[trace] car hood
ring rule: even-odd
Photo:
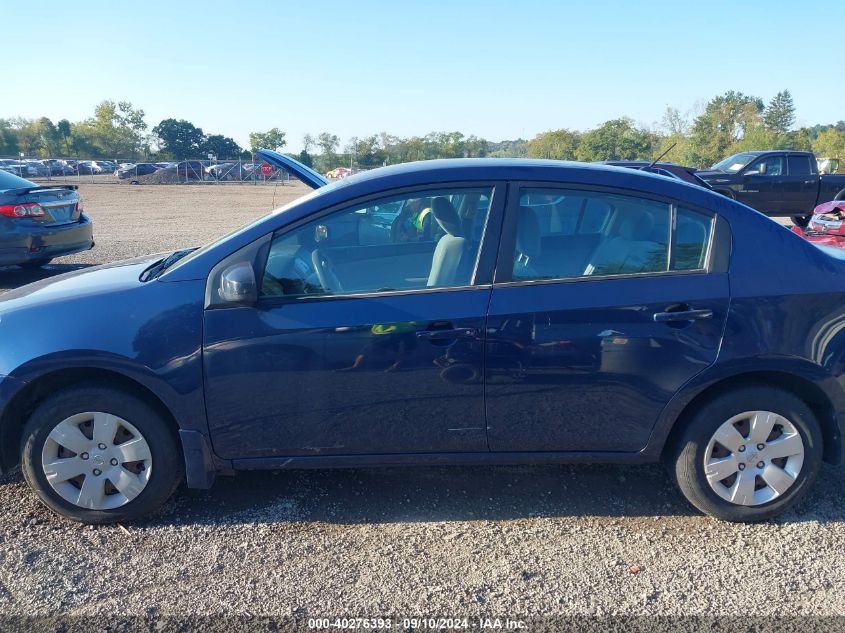
[[[142,272],[154,263],[160,260],[169,253],[160,253],[78,270],[43,279],[23,286],[0,295],[0,316],[22,309],[50,303],[60,310],[59,304],[66,300],[73,300],[127,289],[144,284],[139,279]]]
[[[725,171],[708,169],[709,170],[697,170],[694,172],[697,177],[704,179],[716,177],[728,177],[736,175]]]

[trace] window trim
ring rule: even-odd
[[[307,224],[335,213],[385,198],[428,191],[439,191],[445,189],[466,189],[491,188],[491,198],[484,229],[480,238],[479,249],[469,283],[464,285],[432,288],[427,287],[419,288],[334,294],[259,296],[256,306],[263,307],[304,302],[357,299],[472,290],[490,288],[501,231],[502,220],[507,199],[508,183],[502,180],[460,180],[392,188],[346,200],[299,219],[269,233],[271,245],[277,237],[296,230]],[[260,262],[256,262],[256,279],[262,279],[270,252],[269,247]],[[485,275],[483,268],[486,262],[489,271]]]
[[[671,265],[672,243],[675,229],[676,213],[679,201],[670,197],[624,188],[578,183],[535,181],[512,181],[510,185],[504,219],[503,218],[499,255],[493,282],[493,287],[514,287],[518,286],[583,282],[669,276],[710,274],[714,272],[723,272],[714,270],[716,235],[719,230],[720,214],[695,204],[683,203],[683,207],[712,217],[704,267],[688,270],[670,270],[655,272],[628,273],[571,277],[559,277],[531,280],[513,280],[513,256],[516,246],[516,234],[519,203],[522,190],[528,188],[556,189],[611,194],[637,198],[669,205],[671,210],[669,239],[667,259],[667,268]]]

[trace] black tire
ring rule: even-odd
[[[802,229],[807,227],[812,217],[811,215],[796,215],[791,217],[791,219],[794,224]]]
[[[161,416],[143,400],[119,388],[82,385],[61,390],[40,403],[25,426],[21,442],[21,469],[27,483],[37,494],[41,502],[52,510],[69,519],[88,524],[102,524],[127,521],[151,514],[173,495],[183,476],[183,465],[175,433]],[[147,484],[134,499],[117,508],[97,510],[83,508],[66,500],[56,492],[48,482],[41,461],[42,451],[48,436],[55,426],[72,415],[90,411],[102,411],[122,418],[137,428],[149,446],[153,466]]]
[[[43,259],[34,260],[26,262],[19,264],[20,267],[27,270],[33,270],[41,268],[49,264],[52,260],[52,258],[41,258]]]
[[[840,191],[839,191],[834,198],[834,201],[838,201],[845,200],[845,189],[844,189]]]
[[[799,501],[807,492],[814,482],[821,464],[823,452],[821,430],[812,412],[804,402],[788,392],[773,387],[751,386],[733,390],[715,397],[698,409],[686,426],[667,465],[681,491],[690,503],[705,514],[730,522],[754,522],[767,520],[782,513]],[[718,428],[733,417],[746,411],[770,411],[788,419],[797,430],[804,444],[804,460],[800,471],[791,486],[779,496],[768,502],[757,505],[739,505],[722,498],[709,486],[704,469],[705,454],[708,444]]]

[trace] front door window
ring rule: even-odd
[[[471,284],[492,195],[491,187],[428,190],[374,200],[335,212],[278,235],[273,239],[261,285],[261,298],[297,298],[316,295],[344,295],[467,286]]]

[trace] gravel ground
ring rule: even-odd
[[[802,505],[777,521],[758,525],[732,525],[698,515],[684,502],[660,467],[553,466],[539,467],[417,468],[245,473],[219,480],[211,491],[182,491],[154,517],[128,526],[83,527],[58,518],[39,505],[15,471],[0,479],[0,613],[9,616],[100,616],[72,622],[104,625],[102,617],[231,616],[286,617],[305,623],[309,617],[364,616],[457,616],[736,616],[764,618],[770,616],[845,616],[845,468],[824,466],[816,489]],[[145,187],[85,185],[81,189],[95,224],[96,249],[86,254],[64,258],[39,275],[0,268],[0,288],[9,288],[42,276],[90,264],[203,243],[267,211],[272,203],[272,187],[234,186]],[[276,205],[308,191],[303,187],[278,187]],[[236,630],[246,623],[224,619],[221,626]],[[680,626],[680,621],[657,620],[658,624]],[[845,627],[843,618],[827,623]]]

